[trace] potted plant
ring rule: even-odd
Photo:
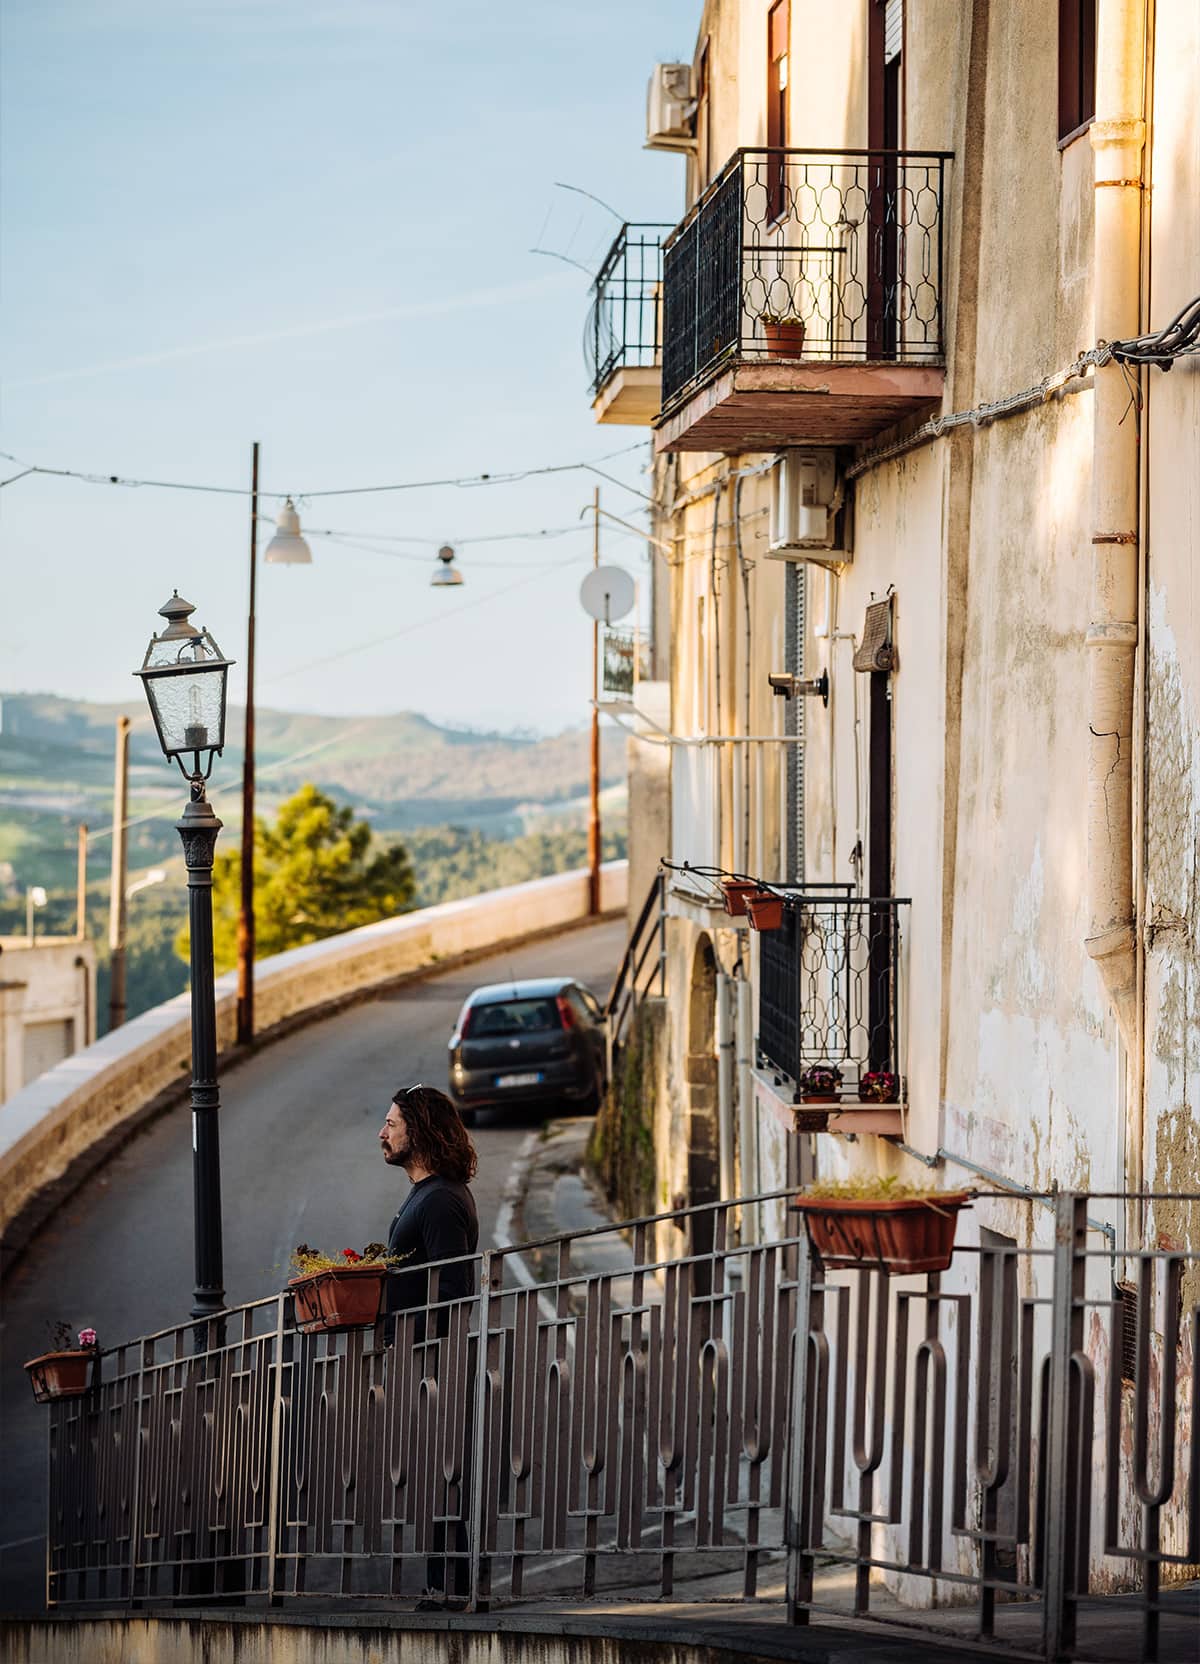
[[[899,1093],[899,1080],[897,1076],[887,1071],[868,1071],[861,1076],[859,1084],[859,1096],[862,1101],[880,1104],[892,1104],[898,1101]]]
[[[53,1326],[51,1349],[26,1363],[24,1367],[29,1375],[35,1401],[40,1403],[83,1396],[92,1384],[93,1365],[98,1361],[100,1353],[96,1331],[89,1327],[78,1331],[78,1346],[72,1346],[72,1331],[64,1321]]]
[[[384,1243],[369,1243],[361,1253],[347,1247],[335,1258],[301,1243],[290,1258],[294,1274],[287,1283],[294,1298],[297,1329],[305,1333],[371,1326],[377,1321],[381,1308],[384,1279],[389,1269],[406,1256],[388,1256]]]
[[[783,898],[771,891],[758,888],[753,888],[745,894],[744,901],[745,910],[752,928],[759,931],[769,931],[781,928],[783,912]]]
[[[747,912],[746,900],[749,895],[758,892],[760,887],[754,880],[735,877],[727,877],[720,880],[726,912],[733,917],[745,916]]]
[[[843,1080],[842,1072],[834,1063],[812,1064],[804,1070],[798,1083],[801,1099],[807,1103],[838,1103],[840,1099],[840,1090]]]
[[[794,314],[779,314],[765,313],[761,315],[767,355],[773,358],[800,358],[803,354],[805,335],[805,322]]]
[[[904,1183],[894,1177],[832,1181],[813,1185],[797,1199],[796,1206],[804,1215],[811,1244],[826,1268],[839,1267],[880,1269],[887,1274],[945,1271],[952,1260],[958,1211],[970,1204],[968,1191],[943,1192]]]

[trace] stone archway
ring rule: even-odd
[[[717,1100],[717,1061],[715,1039],[717,972],[715,955],[710,937],[700,936],[693,955],[688,1012],[686,1079],[688,1094],[687,1123],[687,1203],[692,1206],[719,1200],[719,1154]],[[693,1252],[704,1254],[712,1250],[713,1222],[711,1214],[694,1217],[692,1236]]]

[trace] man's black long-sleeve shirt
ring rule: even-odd
[[[473,1194],[465,1184],[433,1174],[415,1184],[389,1227],[387,1254],[402,1257],[402,1266],[391,1271],[387,1279],[386,1310],[388,1314],[426,1306],[429,1296],[429,1275],[423,1268],[434,1262],[476,1253],[478,1242],[478,1219]],[[474,1294],[477,1280],[470,1261],[439,1271],[437,1303]]]

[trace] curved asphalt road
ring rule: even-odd
[[[376,1134],[393,1091],[401,1084],[446,1085],[446,1043],[461,1003],[474,986],[511,977],[574,974],[604,997],[625,944],[623,919],[578,929],[419,982],[310,1026],[266,1048],[222,1077],[222,1130],[225,1287],[231,1305],[267,1296],[280,1288],[290,1251],[303,1240],[333,1251],[384,1236],[408,1181],[379,1156]],[[53,1217],[5,1281],[0,1337],[0,1613],[41,1608],[43,1597],[46,1413],[32,1402],[22,1362],[48,1347],[48,1328],[60,1318],[76,1329],[90,1323],[107,1345],[186,1320],[192,1289],[192,1183],[189,1110],[180,1105],[134,1137]],[[481,1161],[475,1187],[483,1245],[488,1245],[512,1160],[535,1116],[482,1124],[473,1133]]]

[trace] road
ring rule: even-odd
[[[399,1085],[446,1083],[446,1042],[463,999],[474,986],[515,976],[575,974],[603,997],[624,948],[624,920],[575,930],[408,986],[393,995],[353,1007],[269,1046],[222,1077],[225,1290],[231,1304],[269,1296],[281,1287],[291,1249],[303,1241],[335,1251],[384,1236],[408,1181],[382,1161],[376,1135],[392,1094]],[[105,1346],[185,1320],[193,1285],[190,1119],[182,1105],[137,1134],[53,1217],[5,1281],[0,1337],[0,1612],[37,1609],[42,1603],[46,1446],[45,1411],[32,1403],[22,1362],[48,1348],[49,1330],[59,1318],[75,1329],[91,1324]],[[510,1165],[534,1118],[482,1124],[472,1133],[481,1159],[475,1184],[483,1245],[489,1244]]]

